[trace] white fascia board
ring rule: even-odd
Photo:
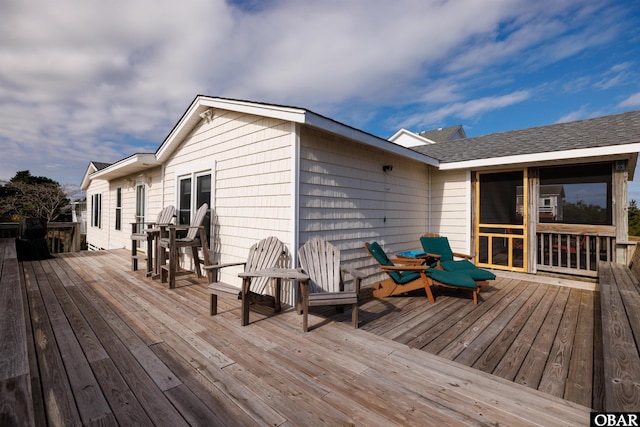
[[[413,132],[407,130],[403,128],[399,130],[387,140],[394,142],[405,135],[413,137],[414,136],[419,136]]]
[[[232,100],[217,98],[203,97],[199,100],[200,105],[211,108],[229,110],[254,115],[261,116],[299,123],[303,123],[305,118],[305,110],[297,108],[255,103],[246,101]]]
[[[305,124],[357,141],[376,148],[418,161],[436,167],[440,164],[437,160],[425,155],[392,142],[359,130],[307,111],[306,116]]]
[[[85,190],[87,189],[89,185],[91,180],[90,176],[97,171],[97,169],[93,163],[91,162],[87,168],[83,177],[80,187],[81,190]]]
[[[406,147],[412,147],[426,145],[434,144],[435,142],[427,138],[425,138],[411,131],[402,128],[389,138],[389,141],[393,142]]]
[[[597,157],[625,154],[632,154],[640,152],[640,143],[633,143],[584,149],[580,149],[559,151],[520,155],[508,156],[448,163],[441,163],[439,169],[443,170],[469,169],[502,165],[513,165],[525,163],[532,163],[548,161]]]
[[[156,159],[155,153],[139,153],[128,157],[101,170],[92,174],[89,179],[100,179],[109,180],[145,170],[159,165],[160,164]]]

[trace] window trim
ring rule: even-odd
[[[122,230],[122,187],[118,186],[120,187],[116,187],[116,199],[115,214],[115,218],[114,229],[117,230]]]
[[[92,203],[91,220],[91,227],[102,229],[101,223],[102,197],[102,193],[96,193],[91,196]]]
[[[213,230],[212,222],[213,218],[212,212],[215,199],[215,161],[208,159],[200,159],[176,170],[174,187],[175,189],[175,204],[177,211],[177,223],[180,223],[180,202],[181,194],[180,190],[181,181],[185,179],[191,179],[191,184],[190,189],[191,193],[190,198],[190,214],[189,223],[191,222],[197,210],[197,194],[198,178],[209,174],[211,182],[208,214],[209,224],[204,224],[208,234],[207,238],[210,239],[212,238],[211,234]]]

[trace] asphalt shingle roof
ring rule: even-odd
[[[412,149],[436,159],[443,163],[447,163],[510,156],[578,149],[593,148],[629,144],[640,142],[640,110],[596,118],[487,135],[478,137],[449,141],[414,147]]]
[[[111,165],[110,163],[98,162],[95,161],[91,162],[96,168],[98,171],[103,169]]]
[[[464,132],[461,125],[450,126],[450,127],[434,129],[435,130],[424,131],[419,133],[420,136],[428,139],[435,142],[442,142],[449,141],[454,134],[457,134],[460,130],[464,136]]]

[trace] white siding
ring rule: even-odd
[[[161,168],[155,168],[144,172],[144,178],[137,174],[109,181],[99,180],[92,180],[87,191],[87,214],[91,215],[91,194],[102,193],[102,225],[100,229],[91,226],[91,219],[89,215],[87,223],[87,242],[101,249],[131,248],[131,223],[135,221],[136,182],[143,178],[146,188],[146,221],[154,221],[162,208],[162,189],[160,176]],[[116,191],[118,187],[122,187],[122,205],[121,230],[115,230],[116,206]]]
[[[330,241],[341,249],[342,259],[355,267],[369,266],[368,271],[374,273],[377,267],[364,248],[364,242],[378,241],[390,255],[401,250],[419,248],[419,237],[427,230],[428,218],[428,169],[426,165],[311,129],[303,128],[301,142],[299,227],[301,244],[313,236],[320,236]],[[393,165],[393,170],[383,173],[382,165]]]
[[[471,215],[471,185],[468,171],[433,171],[431,189],[431,215],[430,232],[437,233],[448,238],[453,250],[457,252],[470,253]]]
[[[109,215],[110,229],[110,248],[131,248],[131,239],[130,239],[132,228],[131,224],[135,222],[136,202],[136,183],[143,183],[145,186],[145,205],[146,209],[145,222],[154,222],[159,212],[163,209],[162,198],[162,192],[161,169],[160,167],[144,171],[144,176],[134,175],[111,181],[109,194],[110,204]],[[121,230],[115,230],[116,200],[116,188],[122,187],[122,209]]]
[[[291,151],[292,139],[290,122],[226,111],[216,110],[212,122],[202,121],[178,148],[166,164],[164,186],[164,203],[177,205],[176,195],[177,179],[181,174],[210,169],[216,173],[212,177],[212,251],[216,262],[225,263],[246,261],[249,247],[261,239],[274,235],[279,238],[290,249],[293,241],[291,211],[291,170],[292,166]],[[237,275],[243,267],[222,269],[220,281],[240,286],[240,280]]]
[[[87,190],[87,209],[88,215],[86,236],[88,245],[100,249],[107,249],[109,245],[109,220],[108,216],[109,202],[109,185],[108,181],[102,180],[92,180]],[[93,205],[92,207],[93,196],[100,193],[102,199],[101,206],[101,227],[92,226]]]

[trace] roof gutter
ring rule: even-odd
[[[98,179],[109,180],[140,172],[161,165],[156,159],[155,153],[138,153],[117,162],[101,170],[91,174],[90,179]]]
[[[440,163],[439,170],[475,169],[477,168],[540,162],[599,157],[608,157],[614,155],[632,155],[640,152],[640,143],[634,143],[584,149],[565,150],[561,151],[539,153],[518,155],[472,160],[458,162]]]
[[[432,166],[438,167],[440,163],[438,160],[390,141],[381,138],[335,121],[306,110],[304,124],[330,132],[352,140],[358,141],[381,150],[412,159]]]

